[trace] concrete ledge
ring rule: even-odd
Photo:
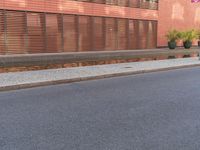
[[[182,49],[173,50],[165,49],[151,49],[147,50],[128,50],[116,51],[112,51],[86,52],[66,53],[54,53],[34,54],[30,54],[10,55],[0,55],[0,67],[19,67],[24,66],[22,67],[34,66],[47,65],[58,64],[62,64],[78,62],[93,61],[109,60],[120,59],[125,59],[144,58],[165,57],[172,57],[178,55],[190,55],[195,53],[198,54],[200,50],[198,49],[188,49],[190,50]]]
[[[33,71],[14,73],[5,73],[0,75],[0,91],[4,91],[13,90],[43,86],[59,84],[75,82],[79,82],[81,81],[99,79],[113,77],[128,75],[147,73],[152,72],[169,70],[189,67],[193,67],[200,66],[200,62],[198,58],[183,58],[185,59],[163,60],[158,61],[140,62],[131,63],[108,65],[104,65],[95,67],[89,66],[91,67],[82,67],[63,69],[54,69],[39,71]]]

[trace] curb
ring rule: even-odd
[[[53,85],[63,84],[68,83],[78,82],[92,80],[108,78],[115,77],[125,76],[132,75],[148,73],[158,72],[161,71],[165,71],[178,69],[194,67],[199,67],[200,65],[200,64],[194,64],[190,65],[187,65],[179,66],[164,68],[148,70],[133,71],[129,72],[116,73],[103,75],[88,77],[79,78],[67,79],[59,80],[49,81],[34,83],[30,83],[18,85],[14,85],[10,86],[0,87],[0,92],[15,90],[31,88],[38,87]]]

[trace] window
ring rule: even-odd
[[[79,40],[78,46],[79,44],[79,51],[91,51],[92,49],[92,41],[91,26],[91,18],[87,16],[79,16],[78,19],[79,17],[78,24]]]
[[[56,14],[46,14],[46,51],[49,52],[61,52],[62,50],[62,27],[61,16]]]
[[[0,10],[0,54],[4,54],[5,52],[5,34],[4,25],[5,27],[4,20],[4,14],[3,10]]]
[[[148,41],[147,39],[148,43],[147,44],[147,48],[155,48],[156,46],[156,39],[157,41],[156,37],[157,38],[156,34],[157,36],[156,28],[157,30],[157,26],[155,22],[156,21],[148,21],[148,30],[147,37]]]
[[[76,1],[87,2],[91,2],[91,0],[78,0]]]
[[[139,32],[139,27],[138,20],[129,20],[129,49],[131,50],[140,48],[139,47],[139,38],[138,40],[139,34],[138,36]]]
[[[147,40],[148,26],[148,21],[141,21],[140,19],[139,24],[139,33],[138,40],[139,38],[138,44],[139,42],[139,48],[142,49],[146,49],[147,47]]]
[[[28,52],[31,53],[38,53],[45,52],[45,33],[44,14],[36,13],[27,13],[27,22],[28,38]]]
[[[126,7],[134,7],[138,8],[151,9],[158,9],[158,0],[74,0],[72,1],[88,2],[96,3],[101,4],[116,5]]]
[[[117,5],[117,0],[106,0],[106,4]]]
[[[155,48],[157,44],[157,22],[148,20],[136,20],[121,18],[93,17],[89,16],[67,15],[47,13],[48,14],[42,13],[30,12],[14,11],[0,10],[0,54],[31,53],[37,53],[52,52],[56,53],[61,52],[93,51],[114,50],[124,50],[129,49],[131,50],[138,49]]]
[[[25,42],[26,36],[26,19],[25,12],[11,11],[7,11],[6,14],[6,21],[7,25],[6,30],[6,34],[7,40],[6,38],[7,53],[26,53],[26,40]]]
[[[64,15],[63,17],[64,39],[64,51],[67,52],[73,52],[77,51],[77,43],[78,37],[76,25],[77,25],[76,20],[76,19],[75,15]]]
[[[118,0],[118,6],[124,6],[128,7],[129,5],[129,0]]]
[[[140,1],[138,0],[129,0],[129,6],[132,7],[136,7],[136,8],[140,7]]]
[[[101,17],[93,17],[93,28],[92,26],[93,32],[93,49],[96,50],[104,50],[104,46],[105,44],[104,39],[105,41],[104,28],[104,19]]]
[[[158,0],[140,0],[140,6],[141,8],[150,9],[158,9]]]
[[[105,0],[93,0],[92,2],[101,4],[105,4]]]
[[[128,47],[128,23],[127,21],[129,20],[125,19],[117,19],[118,23],[117,21],[117,26],[118,30],[117,28],[118,33],[117,37],[118,49],[121,50],[126,50]]]
[[[105,21],[105,49],[108,50],[116,50],[117,48],[117,44],[116,46],[117,42],[116,40],[117,38],[117,33],[116,24],[116,20],[113,18],[106,18]]]

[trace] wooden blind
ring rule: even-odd
[[[139,45],[139,48],[142,49],[146,49],[147,47],[147,40],[148,26],[148,21],[139,21],[139,34],[138,38],[139,42],[138,41]]]
[[[0,54],[33,53],[56,52],[70,52],[83,51],[106,50],[113,50],[138,49],[155,48],[157,44],[157,21],[137,20],[132,20],[115,18],[95,17],[88,16],[68,15],[56,14],[48,13],[46,14],[42,13],[30,12],[14,11],[0,10]]]
[[[105,0],[93,0],[94,3],[105,4]]]
[[[61,52],[62,50],[62,23],[60,17],[62,16],[55,14],[46,14],[46,52]]]
[[[91,0],[78,0],[76,1],[87,2],[91,2]]]
[[[27,48],[29,53],[41,53],[45,52],[45,33],[44,14],[40,13],[27,13],[27,23],[28,39],[28,48]]]
[[[63,18],[63,26],[64,30],[63,28],[64,36],[64,51],[67,52],[72,52],[77,51],[78,38],[77,27],[76,28],[77,24],[75,15],[64,15]]]
[[[129,6],[132,7],[136,7],[136,8],[140,7],[140,1],[138,0],[129,0]]]
[[[0,54],[4,54],[5,52],[5,39],[4,24],[4,14],[3,10],[0,10]]]
[[[92,37],[91,22],[91,18],[87,16],[79,16],[78,19],[79,17],[78,22],[78,29],[79,33],[78,31],[79,39],[79,51],[91,51],[92,49],[92,39],[93,41]]]
[[[92,27],[93,31],[93,49],[96,50],[104,50],[104,46],[105,44],[104,39],[105,41],[105,37],[104,34],[105,36],[104,29],[104,19],[101,17],[93,17],[93,29]]]
[[[6,38],[7,49],[7,53],[12,53],[10,54],[17,53],[26,53],[26,40],[25,42],[26,36],[26,25],[25,12],[11,11],[7,11],[6,14],[6,23],[7,25],[6,30],[6,34],[7,40]]]
[[[137,20],[129,20],[129,49],[133,50],[134,49],[138,49],[139,47],[139,37],[138,39],[139,35],[139,21]]]
[[[129,20],[125,19],[117,19],[118,22],[117,25],[118,30],[117,28],[118,33],[117,36],[118,50],[126,50],[128,47],[128,24],[127,24],[128,22],[127,21]]]
[[[140,6],[141,8],[150,9],[158,9],[158,2],[149,0],[140,0]]]
[[[158,0],[72,0],[74,1],[89,2],[101,4],[117,5],[119,6],[130,7],[142,8],[147,9],[158,9]]]
[[[150,43],[150,48],[156,48],[157,46],[157,22],[155,21],[150,21],[150,26],[153,26],[151,27],[152,29],[151,33],[150,31],[151,36]]]
[[[127,6],[125,7],[129,6],[129,0],[118,0],[118,6]]]
[[[117,38],[117,34],[116,21],[114,18],[106,18],[105,21],[105,49],[108,50],[116,50],[117,48],[117,40],[116,42]]]
[[[106,0],[106,4],[117,5],[117,0]]]

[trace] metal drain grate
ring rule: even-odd
[[[130,68],[134,68],[132,67],[125,67],[123,68],[129,69]]]

